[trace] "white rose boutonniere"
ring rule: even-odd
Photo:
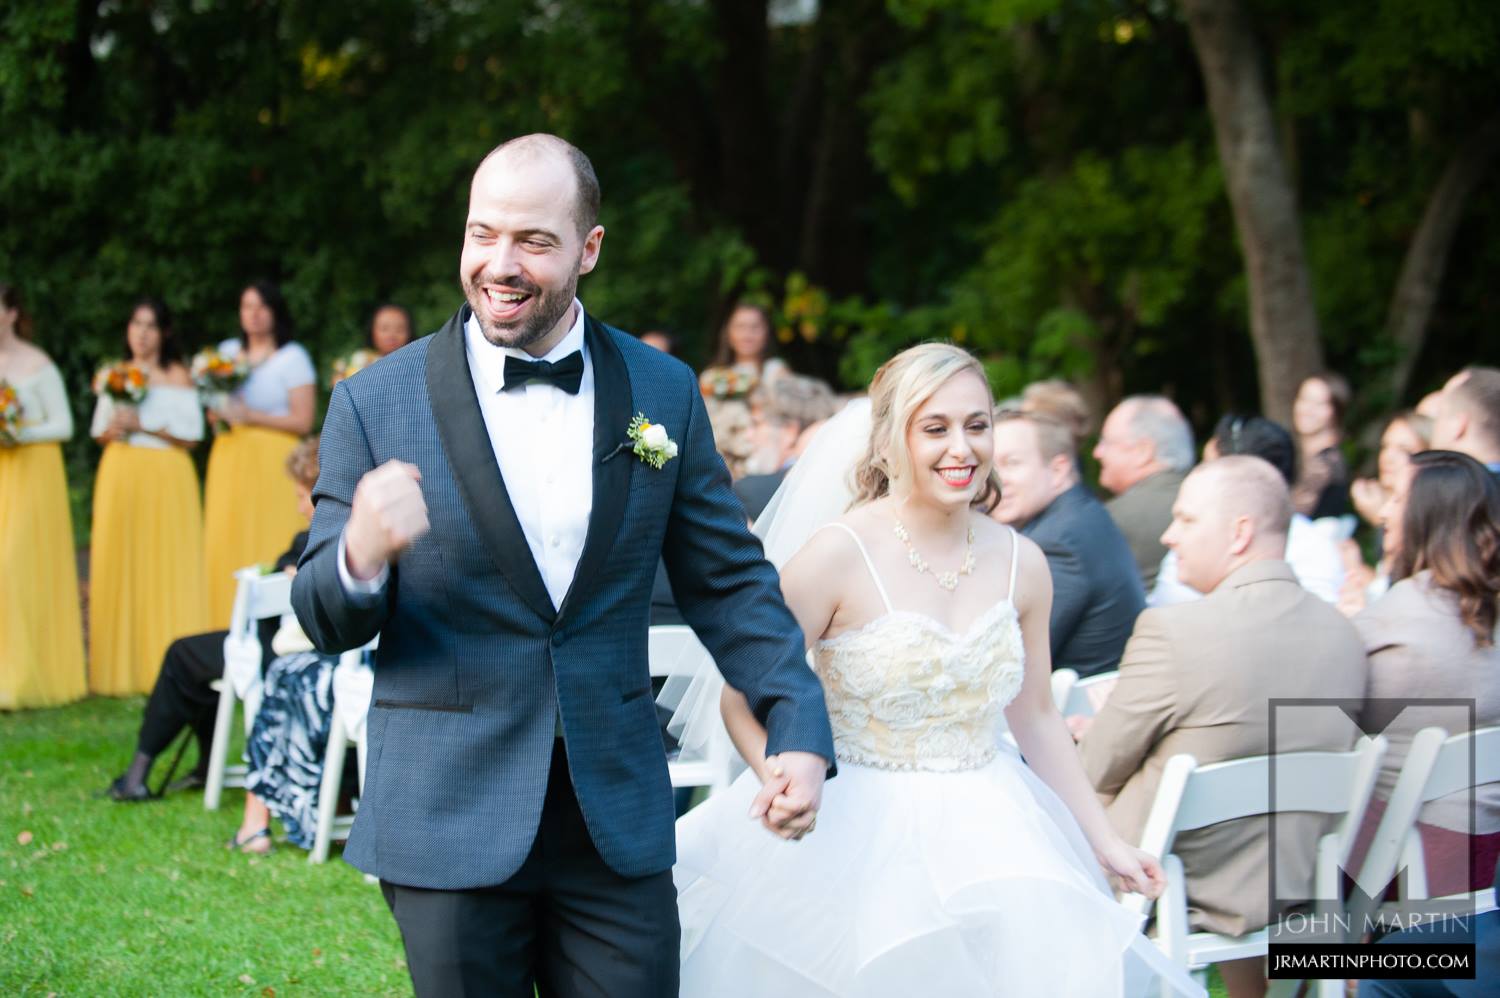
[[[638,413],[632,420],[627,431],[627,436],[634,443],[633,453],[644,462],[657,469],[661,469],[666,462],[676,457],[678,453],[678,446],[669,436],[665,427],[658,423],[652,423],[642,414]]]

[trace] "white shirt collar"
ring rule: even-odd
[[[492,394],[503,390],[505,357],[512,356],[528,361],[539,360],[555,362],[574,352],[581,352],[586,364],[589,359],[584,332],[585,312],[581,303],[576,297],[573,302],[575,320],[566,335],[544,357],[536,358],[522,349],[492,345],[483,335],[477,317],[472,311],[465,325],[466,348],[472,367],[483,380],[485,389]]]

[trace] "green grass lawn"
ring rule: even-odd
[[[204,811],[200,792],[142,804],[119,804],[93,796],[123,769],[132,750],[143,701],[94,698],[66,708],[0,715],[0,995],[136,996],[323,994],[410,995],[398,932],[376,887],[335,856],[326,864],[313,867],[302,849],[283,845],[265,858],[230,853],[221,846],[238,825],[242,791],[230,790],[219,812]]]
[[[121,996],[154,995],[410,995],[399,936],[376,887],[336,857],[314,867],[303,850],[283,845],[265,858],[229,853],[221,847],[238,825],[243,791],[228,790],[220,812],[204,811],[201,793],[184,793],[146,804],[117,804],[94,795],[123,770],[132,750],[144,700],[91,699],[65,708],[0,715],[0,995]],[[1213,994],[1224,993],[1215,974]]]

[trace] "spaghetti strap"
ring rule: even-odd
[[[855,543],[866,565],[872,580],[884,604],[887,613],[894,612],[891,602],[865,546],[856,532],[846,524],[839,522],[830,522],[823,527],[836,527],[847,533]]]
[[[1019,536],[1014,527],[1009,527],[1012,543],[1012,554],[1007,597],[1014,605],[1016,579],[1018,562]]]

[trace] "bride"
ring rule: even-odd
[[[819,433],[757,525],[780,572],[784,595],[811,644],[835,731],[838,773],[825,787],[819,811],[789,822],[785,797],[764,803],[784,777],[744,699],[707,668],[700,670],[673,720],[688,748],[699,742],[719,711],[750,772],[679,821],[676,878],[683,931],[681,993],[686,996],[1113,995],[1143,987],[1153,975],[1167,975],[1182,993],[1202,993],[1139,933],[1139,918],[1113,900],[1102,873],[1124,889],[1156,897],[1165,885],[1158,862],[1115,835],[1083,774],[1073,743],[1051,701],[1048,633],[1052,580],[1036,545],[979,512],[995,497],[990,391],[981,365],[958,347],[929,343],[903,352],[879,369],[866,402],[854,403]],[[1002,738],[1002,713],[1026,762]],[[747,819],[747,811],[780,828],[780,838]]]

